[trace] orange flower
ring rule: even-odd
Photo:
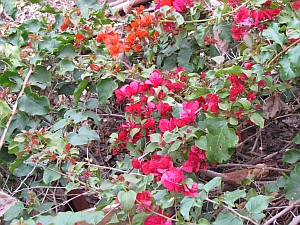
[[[98,71],[100,70],[100,67],[98,65],[94,64],[90,64],[90,68],[93,70]]]
[[[83,42],[87,39],[86,38],[84,35],[80,34],[76,34],[75,37],[78,41]]]
[[[143,11],[144,10],[144,6],[142,5],[138,7],[137,6],[136,10],[138,14],[141,14]]]

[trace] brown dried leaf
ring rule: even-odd
[[[230,44],[230,42],[221,40],[219,36],[219,35],[221,32],[221,30],[214,30],[213,33],[214,33],[215,45],[219,52],[221,56],[224,56],[227,52],[229,48]]]
[[[269,97],[265,99],[263,106],[264,114],[264,118],[267,119],[274,118],[278,116],[282,113],[286,111],[290,111],[290,107],[284,102],[280,99],[275,97],[276,96],[269,96]]]
[[[0,191],[0,217],[3,216],[6,211],[8,211],[9,208],[15,204],[18,200],[16,198],[12,197],[9,195],[5,193],[1,190]]]
[[[251,169],[249,172],[249,174],[251,174],[255,175],[255,179],[260,179],[258,178],[266,177],[268,176],[270,171],[265,169],[257,168],[253,168],[255,169]],[[267,165],[265,164],[258,164],[255,166],[263,167],[267,167]]]

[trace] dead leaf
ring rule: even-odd
[[[6,211],[8,211],[8,209],[14,205],[18,200],[16,198],[12,197],[9,195],[5,193],[1,190],[0,191],[0,217],[3,216]]]
[[[249,172],[249,174],[251,174],[255,175],[255,179],[258,179],[264,177],[268,177],[270,171],[262,168],[253,168],[255,169],[251,169]],[[267,167],[267,165],[265,164],[258,164],[255,166],[263,167]]]
[[[219,35],[221,32],[221,30],[214,30],[213,33],[214,33],[215,45],[221,56],[224,56],[227,52],[230,46],[230,42],[221,40],[219,36]]]
[[[269,119],[274,118],[282,114],[283,112],[290,111],[290,107],[284,102],[282,100],[271,95],[272,96],[270,96],[264,100],[263,108],[264,112],[264,117],[265,119]]]

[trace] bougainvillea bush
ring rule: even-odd
[[[259,0],[253,1],[230,0],[217,2],[184,0],[164,0],[152,2],[154,10],[149,12],[143,5],[132,9],[132,13],[121,16],[114,10],[93,0],[77,0],[75,8],[65,12],[58,11],[44,1],[32,0],[23,4],[41,4],[40,10],[45,16],[40,19],[30,19],[17,26],[2,23],[0,42],[0,132],[1,162],[6,169],[1,178],[6,185],[2,187],[10,196],[20,199],[4,214],[4,221],[8,224],[73,224],[83,220],[94,225],[106,216],[101,210],[110,204],[118,204],[118,213],[110,221],[116,223],[125,219],[129,224],[163,225],[180,224],[221,224],[229,221],[233,224],[271,224],[265,218],[264,212],[280,188],[284,188],[285,198],[291,201],[299,200],[300,196],[295,185],[299,176],[298,153],[295,149],[284,157],[283,162],[291,164],[291,172],[282,177],[271,187],[259,193],[249,187],[252,177],[235,182],[234,190],[223,192],[222,177],[217,176],[206,183],[200,177],[201,173],[209,168],[218,168],[218,164],[229,162],[241,140],[241,128],[249,126],[264,127],[263,100],[270,95],[277,97],[293,89],[298,81],[300,69],[300,2]],[[125,154],[124,159],[113,167],[99,166],[87,152],[92,143],[98,142],[103,138],[96,128],[102,124],[98,109],[100,104],[106,115],[110,115],[109,106],[112,102],[123,108],[125,120],[116,127],[118,131],[110,136],[111,155]],[[82,195],[96,196],[99,200],[93,213],[75,212],[57,212],[69,200],[61,201],[36,194],[46,190],[50,193],[65,195],[77,188],[85,189]],[[17,16],[18,1],[1,1],[6,12],[14,20]],[[71,98],[71,104],[64,103]]]

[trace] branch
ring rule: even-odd
[[[30,65],[29,70],[25,78],[21,89],[13,107],[12,112],[6,124],[6,126],[0,139],[0,149],[2,148],[5,141],[5,137],[8,131],[8,130],[13,118],[17,112],[18,101],[21,96],[23,95],[24,91],[25,88],[30,77],[33,72],[33,67],[34,66]]]
[[[272,224],[275,220],[281,217],[285,214],[292,210],[297,204],[300,204],[300,199],[298,199],[298,200],[294,202],[279,213],[277,214],[273,217],[265,222],[263,225],[268,225]],[[290,224],[290,225],[292,224],[296,224],[292,222],[294,221],[294,219]]]
[[[288,224],[290,225],[296,225],[300,224],[300,216],[298,216],[294,218],[291,222],[291,223]]]

